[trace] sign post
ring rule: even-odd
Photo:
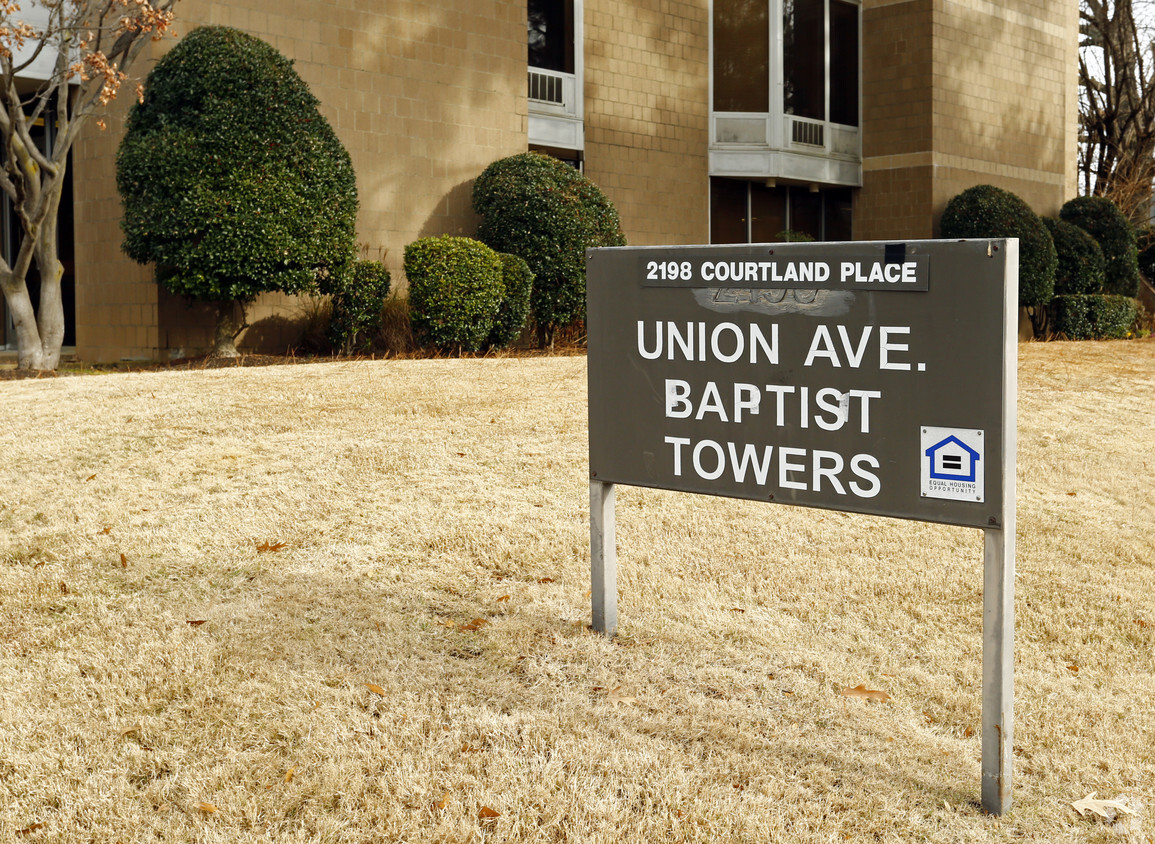
[[[968,526],[984,529],[982,806],[995,815],[1010,811],[1013,719],[1014,538],[1018,240],[599,248],[587,252],[592,607],[594,628],[612,637],[617,627],[614,485],[626,484]]]

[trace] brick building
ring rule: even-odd
[[[1052,214],[1075,193],[1077,3],[1073,0],[447,0],[433,3],[410,0],[185,0],[177,8],[179,32],[204,24],[230,25],[261,37],[292,59],[355,162],[361,205],[357,234],[367,257],[382,258],[400,283],[402,248],[417,237],[443,233],[472,235],[477,224],[468,204],[472,181],[491,161],[532,147],[579,164],[616,204],[631,245],[765,241],[790,228],[824,239],[915,239],[935,236],[937,218],[949,197],[974,184],[993,183],[1018,193],[1039,213]],[[121,97],[103,132],[92,126],[74,150],[63,251],[71,275],[67,342],[84,361],[147,359],[195,353],[208,345],[212,315],[158,289],[150,268],[137,266],[122,255],[113,161],[130,97]],[[267,295],[254,306],[242,347],[282,350],[296,339],[308,303]]]

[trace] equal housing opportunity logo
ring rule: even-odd
[[[984,432],[980,430],[924,426],[921,430],[920,440],[921,462],[921,496],[928,498],[984,502]]]

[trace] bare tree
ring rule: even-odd
[[[11,255],[0,255],[0,284],[12,319],[17,342],[18,368],[50,371],[58,366],[65,331],[61,284],[63,270],[58,254],[57,221],[69,152],[85,122],[117,96],[129,69],[146,44],[164,36],[172,23],[174,0],[21,0],[0,0],[0,137],[4,143],[0,188],[6,196],[21,233]],[[40,280],[39,304],[34,310],[27,282],[34,261]],[[38,144],[33,129],[40,122],[53,126]],[[103,117],[96,120],[103,129]]]
[[[1081,38],[1079,54],[1080,112],[1080,189],[1083,194],[1109,196],[1135,223],[1145,219],[1150,205],[1155,166],[1155,52],[1152,45],[1155,32],[1155,5],[1149,0],[1080,0]]]

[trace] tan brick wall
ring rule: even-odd
[[[585,0],[585,100],[586,174],[605,191],[618,209],[628,241],[633,245],[708,243],[708,144],[709,14],[707,0],[638,0],[627,5],[613,0]]]
[[[937,229],[937,221],[948,199],[971,186],[987,182],[1015,192],[1040,214],[1054,214],[1075,192],[1077,93],[1075,86],[1077,38],[1077,3],[1073,0],[865,0],[863,14],[864,185],[857,206],[856,238],[928,237]]]
[[[151,359],[156,357],[158,346],[157,286],[152,279],[152,272],[127,259],[121,250],[121,206],[115,188],[115,154],[123,129],[123,118],[132,95],[126,93],[106,117],[108,129],[101,131],[91,122],[73,148],[73,165],[76,279],[76,344],[78,357],[87,361],[114,362],[126,359]]]
[[[401,265],[404,245],[421,236],[445,233],[472,235],[477,224],[468,204],[472,180],[493,160],[525,150],[527,125],[525,2],[517,0],[454,0],[368,4],[354,0],[336,0],[322,5],[266,0],[180,4],[177,30],[184,33],[201,24],[232,25],[270,42],[289,58],[321,103],[320,108],[351,155],[357,173],[360,202],[357,237],[373,258],[384,253],[396,287],[404,285]],[[119,255],[119,203],[115,190],[114,150],[123,130],[122,120],[110,119],[107,133],[88,132],[76,155],[77,192],[78,354],[92,360],[193,351],[207,343],[209,325],[166,296],[162,309],[150,274]],[[308,307],[276,295],[259,299],[250,315],[250,338],[269,338],[269,349],[282,350],[293,333],[282,324]],[[125,319],[149,309],[131,332]],[[137,69],[142,78],[149,66]]]

